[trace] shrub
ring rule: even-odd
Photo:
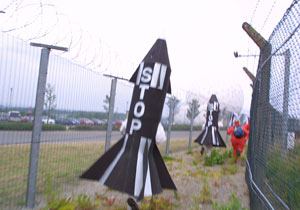
[[[164,163],[165,162],[170,162],[177,161],[176,158],[175,158],[168,156],[163,156]]]
[[[173,126],[172,124],[171,130],[176,131],[189,131],[190,129],[190,125],[186,124],[174,124]],[[197,126],[193,126],[193,131],[201,131],[202,127],[203,126],[199,126],[199,125]],[[168,128],[168,126],[165,126],[164,129],[167,130]]]
[[[76,125],[70,128],[70,129],[75,130],[86,131],[84,130],[88,131],[95,130],[93,131],[97,130],[99,131],[99,130],[103,131],[107,130],[107,125],[88,125],[78,124],[80,125]],[[120,129],[120,126],[113,125],[112,128],[112,130],[117,131]]]
[[[165,198],[161,196],[161,197],[156,196],[152,196],[151,200],[144,199],[142,203],[140,208],[141,210],[156,209],[170,210],[175,208],[178,204],[172,202],[170,198]]]
[[[82,131],[87,130],[87,131],[96,130],[105,130],[108,128],[104,125],[102,126],[86,125],[78,124],[80,125],[76,125],[70,129],[74,130],[78,130]]]
[[[214,210],[246,210],[246,208],[241,207],[241,205],[239,201],[235,195],[233,193],[232,196],[229,202],[230,203],[226,205],[218,204],[218,202],[214,200],[212,202],[212,206]]]
[[[11,122],[0,122],[0,130],[6,130],[23,131],[28,131],[32,130],[33,126],[33,124],[31,123]],[[47,131],[53,131],[62,130],[66,130],[65,126],[64,125],[56,124],[45,124],[42,126],[42,130]]]
[[[64,125],[58,124],[45,124],[42,126],[42,130],[45,131],[55,131],[62,130],[66,130],[66,127]]]
[[[224,155],[220,154],[219,154],[218,150],[217,150],[213,148],[210,155],[211,156],[207,156],[205,157],[204,166],[212,166],[216,164],[223,164],[224,162]]]
[[[238,170],[238,166],[235,164],[231,164],[233,165],[229,165],[225,166],[222,168],[224,173],[226,174],[228,172],[231,174],[235,174]]]

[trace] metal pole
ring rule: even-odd
[[[288,121],[288,110],[289,92],[289,84],[290,66],[290,51],[291,50],[287,49],[284,54],[285,63],[284,82],[283,102],[283,114],[282,137],[282,150],[284,156],[286,153],[287,145]]]
[[[115,99],[116,92],[117,78],[113,78],[111,84],[110,100],[109,107],[109,111],[107,127],[106,137],[105,148],[105,152],[109,150],[110,146],[111,139],[113,115]]]
[[[12,100],[13,88],[10,88],[10,95],[9,106],[9,110],[12,110]]]
[[[170,105],[169,116],[168,129],[167,138],[166,151],[166,155],[170,154],[169,153],[170,137],[172,124],[173,122],[172,123],[173,119],[172,120],[173,112],[173,100],[170,100]]]
[[[30,43],[31,46],[40,47],[44,47],[41,51],[41,55],[38,80],[36,95],[36,99],[33,126],[31,142],[30,158],[29,167],[27,187],[26,202],[26,206],[30,208],[34,208],[35,202],[35,198],[37,178],[38,169],[39,153],[40,138],[42,126],[42,116],[44,101],[45,91],[46,87],[47,73],[50,50],[53,49],[65,51],[69,50],[66,48],[35,43]]]
[[[188,148],[190,152],[192,145],[192,138],[193,124],[194,119],[195,105],[196,104],[192,103],[192,111],[191,115],[192,114],[191,118],[191,122],[189,136],[189,143]]]
[[[35,204],[35,200],[36,186],[38,169],[39,153],[40,138],[42,126],[42,115],[44,102],[45,88],[46,87],[47,71],[49,58],[50,50],[51,49],[43,48],[41,52],[41,56],[39,72],[38,83],[37,87],[36,98],[34,118],[31,143],[30,159],[28,179],[27,187],[27,191],[26,206],[30,208],[33,208]]]

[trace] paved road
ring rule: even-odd
[[[41,133],[41,142],[45,143],[63,142],[75,142],[96,141],[105,141],[106,135],[106,131],[46,131]],[[19,144],[26,144],[31,142],[31,131],[0,131],[0,145]],[[189,131],[171,131],[171,139],[189,139]],[[119,131],[113,131],[111,137],[112,141],[121,139],[121,135]],[[193,131],[192,139],[194,139],[199,135],[199,131]],[[220,133],[223,135],[226,133],[222,132]]]

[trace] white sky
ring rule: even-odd
[[[252,58],[234,58],[233,52],[237,51],[241,54],[258,54],[259,51],[242,28],[242,22],[249,22],[267,39],[276,25],[293,0],[244,0],[210,1],[188,0],[183,1],[171,0],[154,0],[150,1],[142,0],[94,0],[76,1],[72,0],[40,1],[51,6],[45,6],[42,13],[38,12],[41,8],[37,0],[26,1],[28,6],[30,1],[34,3],[30,6],[18,7],[17,2],[23,1],[1,0],[0,10],[4,10],[6,14],[0,14],[3,19],[1,30],[22,26],[23,16],[32,16],[31,21],[38,16],[44,17],[34,23],[39,30],[32,30],[30,24],[25,34],[23,29],[12,31],[20,36],[32,37],[33,31],[49,31],[55,26],[60,29],[55,33],[55,38],[49,36],[41,37],[50,42],[66,47],[72,38],[73,48],[71,48],[69,54],[80,52],[83,62],[88,62],[96,54],[96,60],[100,60],[101,65],[97,71],[122,77],[129,78],[157,38],[165,38],[167,42],[170,62],[172,70],[171,77],[171,82],[173,93],[188,90],[201,95],[205,92],[213,93],[227,89],[242,88],[244,97],[244,109],[249,110],[252,91],[249,85],[250,81],[242,69],[243,65],[255,74],[257,66],[257,60]],[[9,16],[12,8],[18,8],[13,16]],[[76,42],[84,43],[79,50]],[[103,50],[99,51],[99,45]],[[9,5],[13,1],[13,6]]]

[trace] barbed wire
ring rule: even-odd
[[[275,0],[272,5],[270,10],[269,11],[267,16],[260,30],[260,31],[264,31],[263,30],[267,22],[268,21],[271,14],[275,5],[277,2],[276,0]]]
[[[27,3],[22,0],[11,0],[5,8],[9,17],[9,21],[12,22],[25,12],[31,10],[35,11],[27,17],[27,16],[20,22],[10,25],[6,24],[4,32],[17,34],[18,36],[24,34],[25,31],[27,36],[25,41],[38,41],[43,42],[45,39],[49,41],[51,45],[57,45],[68,46],[70,52],[54,52],[73,62],[85,67],[101,73],[112,74],[123,77],[126,75],[132,76],[129,72],[122,70],[133,66],[132,73],[135,69],[137,67],[133,65],[133,62],[123,58],[118,53],[118,52],[111,47],[99,37],[95,37],[95,35],[84,29],[79,25],[75,25],[67,16],[60,12],[56,6],[48,0],[49,1],[41,0],[33,0],[33,3]],[[49,14],[52,14],[50,24],[44,24]],[[57,33],[64,26],[64,33]],[[31,30],[34,26],[38,26],[38,30]],[[254,10],[253,16],[254,18],[255,11]],[[258,0],[256,7],[258,7]],[[1,21],[0,23],[0,30],[1,28]],[[69,23],[64,25],[63,24],[63,23]]]
[[[267,24],[271,15],[274,10],[274,8],[277,2],[278,1],[274,0],[265,19],[259,31],[259,33],[263,33],[262,32]],[[253,21],[258,10],[260,4],[260,0],[257,0],[255,7],[254,7],[250,21],[250,25],[253,25]],[[255,58],[247,58],[247,67],[251,59],[252,61],[252,73],[254,73],[255,69],[255,65],[258,65],[258,58],[254,57]],[[249,38],[248,43],[247,55],[248,54],[250,54],[250,44],[251,40]],[[258,50],[257,46],[254,51],[256,52],[253,54],[257,54],[259,50]],[[264,7],[264,11],[266,10]]]
[[[260,0],[257,0],[256,5],[253,11],[250,21],[250,25],[251,25],[254,17],[256,13],[258,6],[260,2]]]
[[[13,34],[21,38],[25,41],[46,42],[51,45],[57,45],[68,46],[70,52],[59,52],[60,55],[72,61],[73,62],[103,73],[109,71],[113,67],[113,63],[117,62],[122,68],[123,62],[120,60],[125,59],[120,57],[116,50],[114,50],[105,42],[80,26],[73,23],[67,16],[60,12],[54,4],[48,1],[38,0],[28,3],[27,3],[22,0],[10,0],[2,10],[6,13],[6,24],[0,24],[1,32]],[[44,24],[49,15],[50,13],[52,22]],[[18,16],[22,16],[21,22]],[[58,29],[63,29],[64,33],[61,31]],[[61,25],[66,22],[68,24]],[[115,73],[120,74],[120,72],[116,72]],[[32,31],[31,29],[35,27]]]

